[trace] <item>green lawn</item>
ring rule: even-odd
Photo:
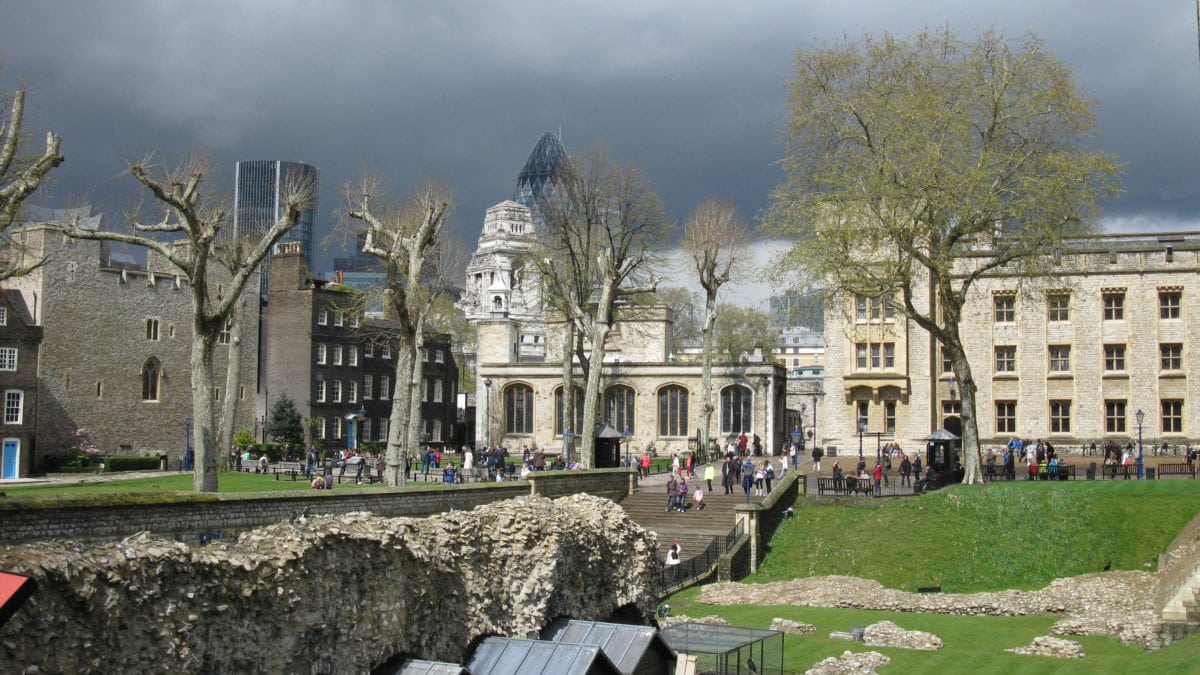
[[[818,575],[843,574],[875,579],[892,588],[915,590],[916,586],[941,585],[946,592],[970,592],[1012,588],[1040,588],[1055,578],[1099,571],[1111,560],[1115,569],[1155,570],[1158,555],[1200,508],[1200,481],[1168,480],[1160,481],[1037,483],[1014,482],[975,488],[955,487],[916,498],[876,501],[857,498],[826,506],[797,505],[794,518],[782,523],[758,572],[742,581],[759,583]],[[1105,637],[1068,637],[1082,645],[1088,657],[1075,661],[1011,654],[1004,649],[1027,645],[1035,636],[1047,634],[1059,616],[973,617],[788,606],[714,606],[697,603],[698,587],[671,596],[672,615],[721,616],[734,625],[767,628],[775,616],[814,624],[815,635],[785,637],[784,670],[803,672],[821,659],[847,651],[879,651],[893,660],[882,672],[909,673],[1192,673],[1200,670],[1200,635],[1149,653]],[[935,652],[867,647],[859,643],[828,638],[830,633],[889,619],[906,629],[932,632],[944,640],[944,649]]]
[[[50,484],[23,486],[6,486],[1,490],[9,496],[54,495],[71,496],[98,494],[173,492],[192,492],[193,478],[192,473],[177,473],[151,477],[120,480],[86,480],[82,482],[69,484]],[[230,472],[221,472],[218,479],[218,491],[222,493],[254,493],[311,489],[307,480],[294,481],[282,477],[278,481],[271,475]],[[362,489],[370,486],[345,483],[335,484],[334,491],[342,489]]]

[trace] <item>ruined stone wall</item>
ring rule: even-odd
[[[55,672],[202,672],[365,673],[397,654],[462,663],[471,640],[484,635],[523,636],[562,616],[601,621],[616,613],[648,622],[653,613],[657,567],[654,536],[631,521],[612,501],[581,495],[555,500],[529,496],[425,519],[387,518],[368,513],[303,518],[244,534],[236,544],[196,548],[143,535],[89,549],[73,543],[51,542],[0,548],[0,568],[34,576],[39,586],[32,599],[0,630],[0,671]]]

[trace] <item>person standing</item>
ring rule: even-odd
[[[678,477],[680,476],[680,470],[681,468],[678,453],[673,453],[672,457],[672,461],[671,470],[673,476]]]
[[[677,484],[675,476],[673,472],[669,477],[666,487],[666,492],[667,498],[664,511],[669,512],[674,507]]]
[[[877,461],[874,466],[873,474],[874,488],[874,496],[881,496],[881,487],[883,475],[883,468],[881,463]]]
[[[774,468],[771,465],[769,460],[764,460],[763,464],[764,466],[763,470],[764,474],[765,492],[768,496],[770,494],[772,487],[772,483],[775,476]]]
[[[641,462],[641,472],[644,477],[648,477],[650,474],[651,458],[649,450],[642,455]]]
[[[819,473],[821,469],[821,460],[823,456],[823,450],[819,447],[814,447],[812,451],[813,469],[813,473]]]
[[[713,492],[712,482],[715,477],[715,468],[712,462],[710,461],[705,468],[704,479],[706,481],[709,493]]]
[[[901,477],[901,486],[911,486],[910,476],[912,468],[912,464],[906,455],[902,455],[901,463],[899,468]]]
[[[738,438],[738,451],[740,455],[744,457],[747,454],[748,438],[743,431]]]
[[[755,471],[753,463],[748,457],[741,466],[742,482],[743,488],[745,495],[746,503],[750,503],[751,491],[753,489],[755,480],[754,475]]]
[[[725,495],[733,494],[734,477],[735,473],[731,458],[727,455],[724,460],[722,467],[722,482]]]
[[[922,476],[922,465],[920,457],[918,453],[914,453],[914,458],[912,464],[913,475],[915,481],[920,481]]]

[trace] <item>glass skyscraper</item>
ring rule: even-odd
[[[307,265],[310,270],[315,269],[315,215],[317,211],[318,171],[314,166],[297,162],[270,160],[237,161],[235,180],[233,235],[266,232],[282,213],[279,195],[282,188],[290,183],[297,184],[311,180],[313,192],[311,208],[301,214],[298,224],[281,238],[279,242],[299,242]]]
[[[558,179],[557,174],[560,168],[568,164],[569,160],[558,138],[552,132],[544,132],[536,144],[519,175],[513,200],[531,210],[534,223],[539,226],[544,225],[545,221],[539,205],[555,197],[555,186]]]

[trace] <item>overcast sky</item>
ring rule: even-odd
[[[1098,101],[1102,149],[1117,154],[1126,165],[1124,194],[1106,205],[1105,226],[1112,231],[1200,229],[1200,136],[1196,6],[1192,0],[912,0],[785,0],[736,3],[701,0],[604,3],[561,0],[340,2],[308,0],[168,1],[7,0],[0,11],[0,91],[27,86],[27,130],[60,132],[66,161],[38,203],[56,207],[89,199],[115,221],[135,190],[123,162],[152,150],[164,162],[201,147],[220,163],[231,194],[233,162],[240,159],[285,159],[314,163],[321,171],[319,222],[322,235],[330,231],[342,184],[368,166],[380,172],[400,196],[427,175],[444,179],[457,195],[451,226],[473,249],[486,207],[512,197],[517,175],[540,133],[559,130],[569,152],[603,142],[613,155],[640,163],[677,220],[708,194],[732,198],[749,218],[765,207],[770,189],[777,183],[787,78],[795,51],[823,40],[947,25],[965,35],[988,27],[1013,37],[1036,32],[1056,56],[1073,66],[1083,91]]]

